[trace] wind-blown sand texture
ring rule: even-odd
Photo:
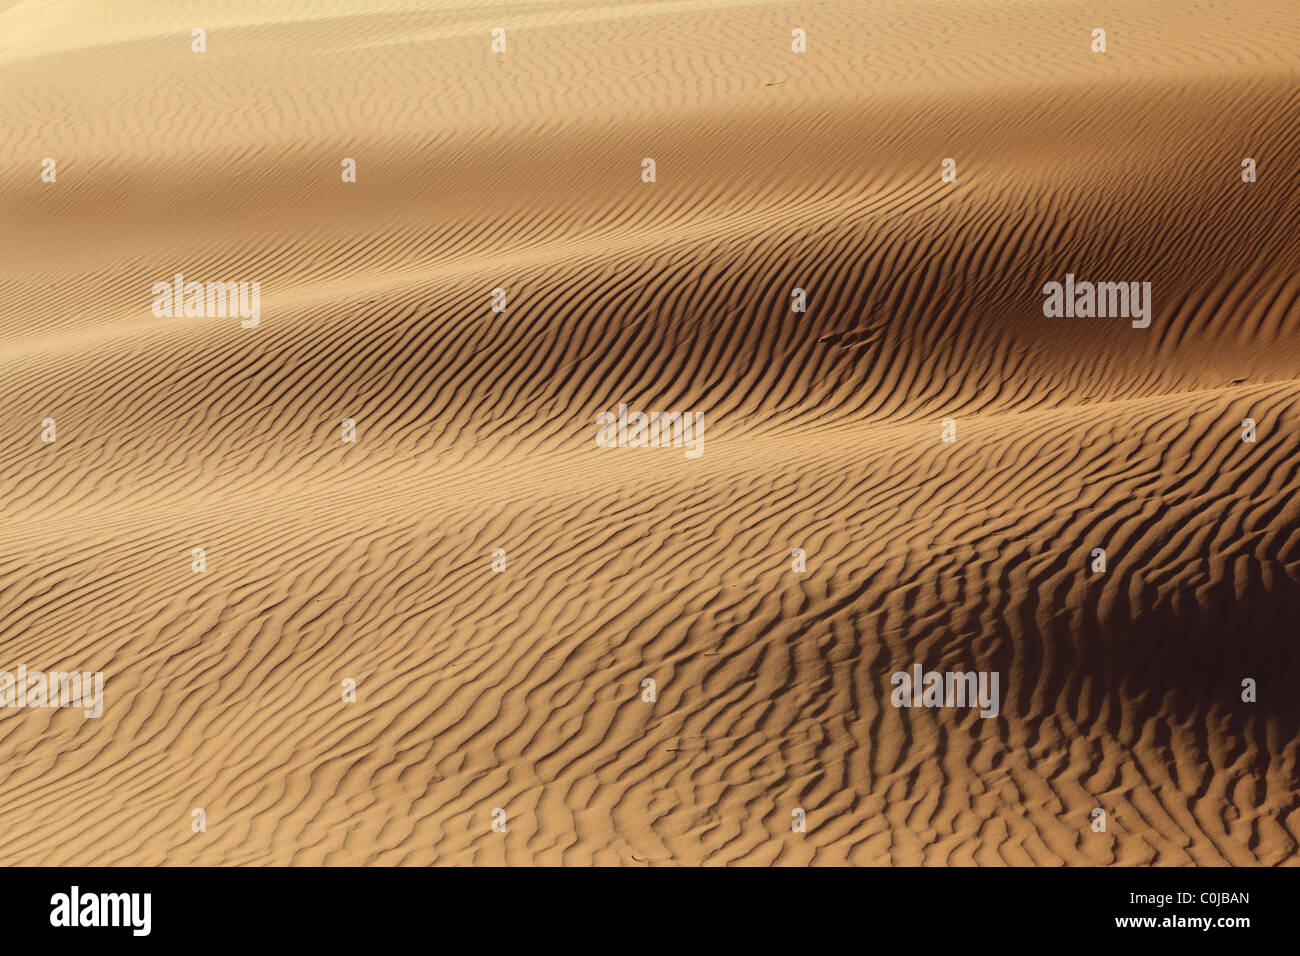
[[[934,0],[497,2],[20,0],[0,4],[0,668],[102,670],[105,710],[0,708],[0,862],[8,864],[1295,864],[1300,858],[1300,504],[1300,8],[1288,0]],[[1001,713],[891,707],[890,674],[914,665],[1001,673]],[[596,447],[595,415],[618,406],[704,411],[704,451]],[[1065,276],[1153,283],[1153,321],[1044,317],[1042,286]],[[153,283],[258,280],[262,321],[152,315]],[[1257,159],[1258,182],[1242,183],[1242,158]]]

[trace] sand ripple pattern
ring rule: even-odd
[[[106,713],[0,708],[0,864],[518,864],[1295,865],[1300,859],[1300,242],[1300,11],[1290,2],[940,0],[429,3],[350,0],[174,3],[0,3],[0,668],[103,670]],[[890,707],[889,674],[918,662],[932,670],[998,670],[1001,715]],[[1041,286],[1065,275],[1153,283],[1154,323],[1043,317]],[[595,448],[595,414],[618,405],[705,412],[705,451]],[[260,281],[263,322],[152,316],[150,287],[179,271],[197,281]],[[1088,51],[1093,26],[1108,29],[1108,54]],[[189,52],[194,25],[208,29],[208,53]],[[489,52],[495,26],[508,28],[509,53]],[[1242,157],[1258,159],[1259,182],[1240,182]],[[958,183],[940,182],[941,158],[957,158]],[[340,182],[342,157],[357,158],[358,183]],[[790,52],[793,27],[808,30],[809,53]],[[57,184],[38,178],[44,156],[58,158]],[[1245,676],[1259,680],[1259,702],[1240,701]],[[207,549],[208,571],[191,573],[191,548]],[[658,182],[640,182],[642,158],[656,158]],[[495,287],[509,290],[506,314],[489,310]],[[790,311],[793,288],[808,290],[808,312]],[[338,439],[344,417],[358,422],[355,445]],[[794,807],[808,811],[808,832],[790,832]],[[1089,571],[1094,547],[1108,552],[1106,574]],[[38,438],[45,417],[59,423],[55,445]]]

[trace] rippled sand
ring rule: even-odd
[[[1300,835],[1300,520],[1300,9],[1285,0],[698,2],[19,2],[0,2],[0,666],[104,672],[104,712],[0,707],[0,862],[8,864],[1297,864]],[[1000,713],[891,707],[890,676],[915,665],[1000,674]],[[1044,282],[1084,279],[1152,282],[1152,322],[1043,316]],[[596,415],[618,407],[704,412],[703,450],[596,447]],[[185,279],[260,283],[261,320],[153,315],[153,284]]]

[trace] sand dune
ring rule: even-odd
[[[0,707],[0,861],[9,864],[556,864],[1295,865],[1300,859],[1300,671],[1294,625],[1300,610],[1300,12],[1284,1],[1079,3],[1075,0],[527,2],[168,3],[0,2],[0,492],[0,670],[103,672],[103,709]],[[999,673],[999,713],[892,706],[891,674],[922,669]],[[703,412],[703,450],[597,447],[597,415],[618,408]],[[1044,283],[1080,279],[1151,282],[1151,319],[1044,316]],[[260,324],[227,315],[155,315],[155,282],[258,282]]]

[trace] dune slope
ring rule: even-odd
[[[1295,865],[1300,859],[1300,664],[1294,628],[1300,606],[1300,10],[1285,2],[959,0],[435,3],[168,3],[21,0],[0,7],[0,669],[103,671],[104,713],[0,706],[0,861],[9,864],[556,864]],[[1000,712],[891,706],[891,674],[923,670],[998,672]],[[702,451],[597,446],[597,415],[619,407],[703,413]],[[1151,283],[1151,319],[1044,316],[1043,286],[1065,278]],[[260,324],[225,315],[155,315],[153,286],[180,273],[193,282],[259,282]]]

